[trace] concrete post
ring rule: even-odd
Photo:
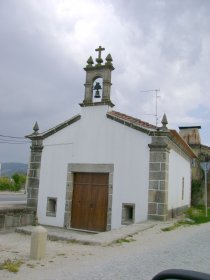
[[[32,232],[31,239],[30,256],[31,259],[39,260],[44,258],[46,253],[46,247],[47,235],[47,231],[44,227],[40,226],[36,226],[34,230]]]

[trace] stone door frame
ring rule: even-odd
[[[68,163],[67,176],[66,189],[65,208],[64,223],[64,227],[68,228],[69,230],[71,227],[71,213],[72,205],[73,191],[74,177],[74,173],[80,172],[95,173],[108,173],[109,175],[108,190],[108,199],[107,216],[107,220],[106,231],[112,230],[111,229],[111,225],[112,205],[113,183],[113,179],[114,165],[112,164],[86,164],[70,163],[69,165]]]

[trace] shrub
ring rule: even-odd
[[[192,206],[196,206],[200,205],[203,201],[204,187],[203,189],[202,181],[200,180],[192,180],[192,184],[191,197],[191,202]]]
[[[205,206],[201,205],[195,208],[189,208],[186,212],[186,217],[187,217],[192,220],[197,224],[206,223],[206,222],[210,222],[210,209],[208,209],[207,213],[207,217],[206,215],[206,211]]]
[[[14,184],[15,185],[13,180],[7,177],[0,177],[0,190],[11,190],[14,188]]]

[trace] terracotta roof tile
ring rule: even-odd
[[[131,116],[115,111],[111,111],[107,113],[110,116],[112,116],[117,118],[121,120],[125,120],[123,121],[128,122],[132,124],[136,124],[135,125],[143,128],[156,130],[156,126],[153,125],[147,122],[140,120],[142,119],[135,118]]]
[[[179,134],[176,130],[174,130],[170,129],[170,133],[175,140],[176,138],[176,142],[180,145],[181,145],[183,150],[185,150],[185,151],[190,157],[195,158],[197,157],[191,148],[187,143]]]

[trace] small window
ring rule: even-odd
[[[51,216],[55,217],[56,216],[57,204],[57,198],[49,197],[47,199],[47,207],[46,216]]]
[[[122,224],[126,225],[134,223],[135,211],[135,204],[123,203],[122,206]]]

